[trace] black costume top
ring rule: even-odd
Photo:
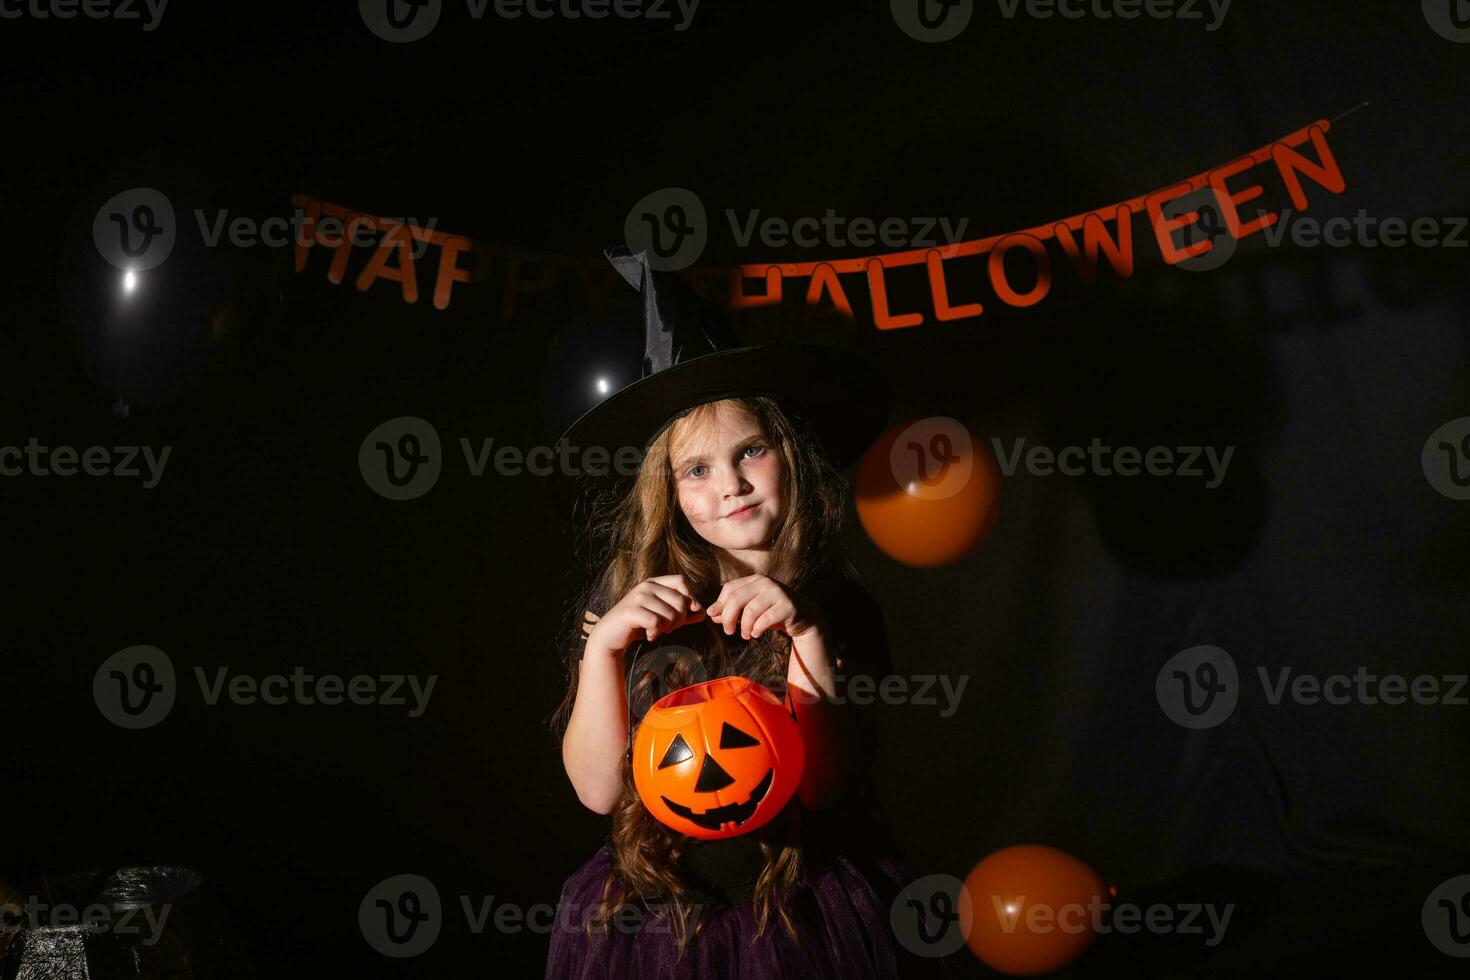
[[[827,572],[819,574],[800,591],[818,607],[829,629],[828,648],[837,669],[839,695],[854,673],[869,673],[882,677],[892,670],[882,611],[870,593],[858,582]],[[690,840],[684,858],[684,873],[706,905],[740,905],[749,900],[764,863],[758,831],[720,840]],[[673,631],[651,645],[639,640],[624,653],[626,671],[646,669],[651,662],[656,667],[660,647],[677,645],[703,651],[709,644],[708,621],[697,621]],[[758,676],[741,655],[749,644],[737,634],[724,637],[732,667],[726,673],[739,673],[784,692],[784,679]],[[575,658],[580,660],[591,628],[606,610],[588,610]],[[651,701],[647,698],[634,698],[629,704],[630,722],[634,728]],[[787,809],[801,805],[794,796]],[[867,727],[859,724],[859,731],[867,736]]]

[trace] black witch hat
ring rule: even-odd
[[[619,245],[604,253],[628,284],[641,293],[645,340],[641,378],[614,393],[578,418],[559,438],[580,451],[596,446],[607,450],[610,458],[624,447],[638,448],[640,460],[648,447],[671,423],[701,404],[732,397],[761,394],[773,396],[788,414],[809,426],[829,460],[841,470],[857,460],[887,425],[893,402],[887,380],[867,358],[839,348],[787,340],[745,347],[724,320],[709,313],[702,313],[690,287],[674,272],[651,268],[644,254]]]

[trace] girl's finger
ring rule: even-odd
[[[681,615],[677,606],[659,597],[650,595],[645,597],[642,606],[644,610],[651,613],[658,618],[659,623],[675,621]]]
[[[711,607],[723,610],[731,603],[741,603],[752,594],[755,583],[751,582],[746,579],[736,579],[724,583],[719,595]]]
[[[769,600],[758,597],[747,604],[741,615],[741,632],[742,638],[749,639],[754,635],[753,627],[756,619],[774,604]]]
[[[721,607],[721,612],[718,619],[727,635],[733,635],[742,607],[739,602],[728,603]]]
[[[674,589],[692,597],[686,577],[682,574],[679,573],[652,577],[646,581]]]
[[[649,594],[656,596],[674,610],[679,611],[685,608],[694,609],[698,608],[698,602],[689,593],[680,591],[667,586],[655,585],[649,589]]]
[[[694,595],[684,575],[680,574],[675,574],[650,578],[644,584],[645,590],[664,596],[672,602],[680,601],[675,597],[681,597],[689,603],[691,608],[699,608],[699,601]]]
[[[751,634],[752,638],[758,638],[769,628],[779,624],[779,617],[773,615],[775,609],[766,609],[753,623],[751,627]]]
[[[635,626],[643,631],[647,641],[651,643],[654,638],[659,620],[656,614],[643,608],[635,618]]]
[[[684,613],[694,613],[702,608],[699,600],[686,592],[677,592],[672,589],[665,589],[660,595],[668,604]]]

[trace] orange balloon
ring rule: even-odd
[[[633,771],[635,786],[648,811],[662,823],[693,838],[714,839],[733,837],[755,830],[771,821],[784,808],[800,784],[805,764],[805,745],[793,709],[763,685],[742,676],[725,676],[683,688],[656,701],[645,714],[634,738]]]
[[[862,457],[857,472],[856,506],[861,524],[875,546],[895,560],[915,567],[935,567],[951,564],[970,552],[989,534],[999,516],[1001,475],[991,451],[954,419],[933,417],[889,428]]]
[[[1098,874],[1084,862],[1066,852],[1044,845],[1018,845],[998,850],[981,861],[966,878],[964,886],[972,901],[972,922],[966,940],[973,953],[992,968],[1011,975],[1034,975],[1052,972],[1079,956],[1096,937],[1096,922],[1104,914],[1105,886]]]

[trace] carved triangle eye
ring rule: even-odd
[[[734,784],[735,779],[719,765],[712,754],[706,754],[695,788],[695,792],[713,792]]]
[[[719,747],[721,749],[730,749],[757,746],[761,743],[758,740],[725,721],[722,726]]]
[[[670,745],[658,766],[661,769],[683,762],[693,757],[693,750],[683,738],[682,734],[676,734],[675,738]]]

